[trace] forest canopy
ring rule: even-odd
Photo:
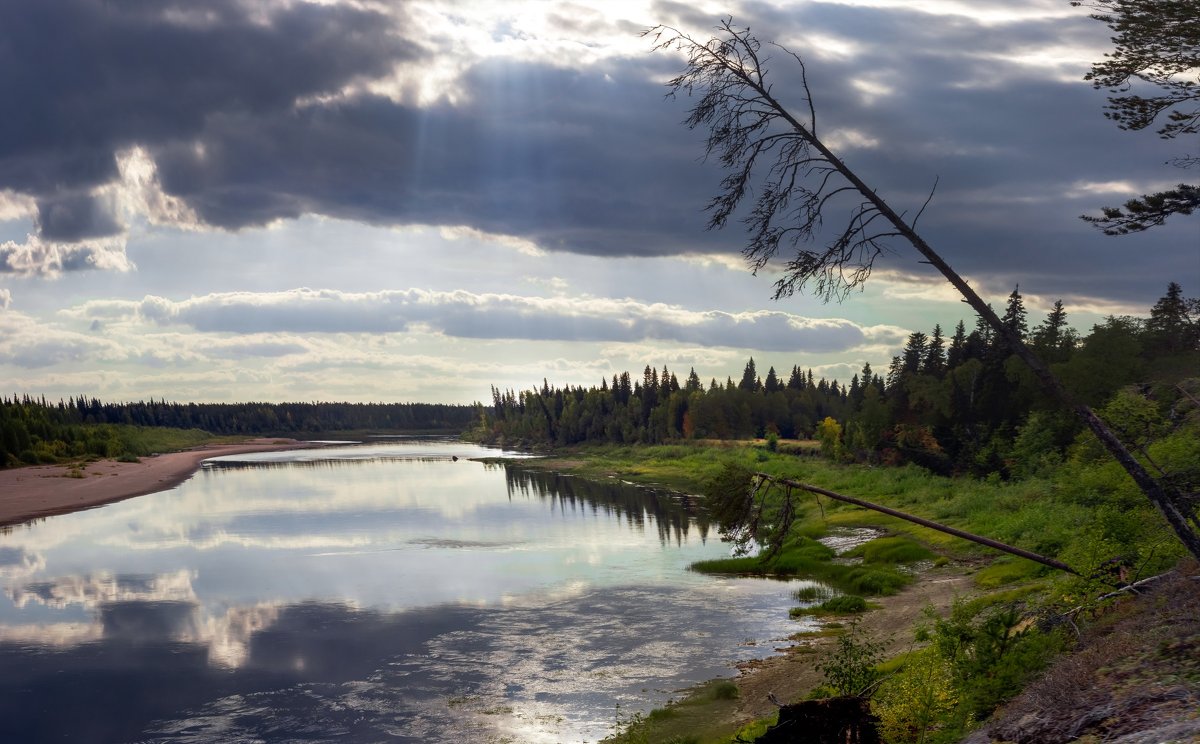
[[[914,462],[937,472],[1020,475],[1076,440],[1083,426],[1044,392],[1038,382],[985,323],[959,323],[949,332],[940,325],[910,334],[903,349],[883,371],[866,364],[847,382],[817,378],[798,364],[784,370],[762,369],[751,357],[739,379],[704,381],[693,369],[681,377],[669,368],[646,366],[639,378],[625,372],[590,388],[543,386],[521,391],[495,389],[476,432],[483,440],[538,445],[569,445],[583,442],[654,443],[674,440],[773,437],[820,440],[828,453],[839,458],[875,462]],[[1200,301],[1184,298],[1182,288],[1173,282],[1146,318],[1110,316],[1083,337],[1069,325],[1065,306],[1058,301],[1042,320],[1030,323],[1019,289],[1010,294],[1001,319],[1054,368],[1080,402],[1100,408],[1131,395],[1168,420],[1189,393],[1180,383],[1200,368]]]

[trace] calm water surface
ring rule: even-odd
[[[170,491],[12,529],[0,539],[0,741],[467,741],[592,742],[611,732],[617,704],[625,714],[662,704],[683,686],[731,673],[734,662],[771,653],[779,640],[801,628],[786,617],[794,585],[758,580],[703,577],[685,570],[689,562],[729,552],[683,499],[619,483],[599,483],[466,459],[500,453],[451,440],[401,441],[211,460],[193,479]]]

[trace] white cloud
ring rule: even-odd
[[[20,276],[56,277],[65,272],[85,270],[100,270],[129,271],[135,268],[126,255],[124,235],[90,240],[79,243],[62,243],[46,241],[37,236],[29,235],[24,243],[9,241],[0,243],[0,274],[14,274]]]
[[[0,190],[0,222],[21,219],[32,219],[37,213],[36,202],[32,197],[9,190]]]
[[[852,348],[869,341],[876,332],[844,319],[809,318],[771,309],[737,312],[689,310],[676,305],[597,297],[543,297],[462,291],[441,292],[415,289],[357,293],[301,288],[288,291],[259,293],[244,292],[216,293],[180,301],[149,295],[140,301],[96,301],[66,312],[82,320],[138,319],[161,326],[182,325],[207,333],[401,333],[426,330],[453,338],[591,342],[634,342],[647,340],[766,350],[829,351]]]

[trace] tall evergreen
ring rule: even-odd
[[[936,324],[929,339],[925,357],[922,364],[922,373],[940,377],[945,369],[946,361],[944,349],[944,341],[940,324]]]
[[[1195,301],[1190,302],[1183,297],[1181,286],[1175,282],[1170,282],[1166,293],[1151,309],[1149,318],[1146,323],[1147,343],[1151,352],[1173,354],[1182,351],[1193,351],[1200,347],[1200,315]]]
[[[1019,289],[1019,284],[1014,289],[1007,299],[1005,311],[1001,319],[1002,325],[1023,341],[1028,336],[1027,315]]]
[[[916,374],[920,371],[922,363],[927,355],[928,345],[928,337],[922,331],[917,331],[910,334],[902,355],[902,372],[906,374]]]
[[[745,366],[743,374],[738,386],[739,389],[745,392],[753,392],[758,389],[758,378],[754,361],[752,356]]]
[[[787,389],[799,391],[805,389],[805,382],[803,374],[798,366],[799,365],[793,365],[789,379],[787,383]]]
[[[783,385],[779,381],[773,366],[769,368],[769,371],[764,384],[764,391],[767,393],[772,393],[777,392],[783,389]]]
[[[955,329],[947,355],[947,366],[952,369],[958,367],[966,358],[966,335],[964,322],[960,319]]]
[[[1045,360],[1049,362],[1057,362],[1064,361],[1069,355],[1075,344],[1076,338],[1074,331],[1068,326],[1066,310],[1061,300],[1057,300],[1045,319],[1032,331],[1031,344],[1035,352]]]

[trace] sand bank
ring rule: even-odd
[[[124,499],[169,489],[188,479],[205,459],[226,455],[254,452],[304,448],[317,445],[292,439],[258,439],[232,445],[208,445],[184,451],[142,458],[140,462],[120,462],[109,460],[88,463],[82,467],[82,477],[71,477],[72,465],[30,466],[0,471],[0,526],[17,524],[38,518],[90,508]]]

